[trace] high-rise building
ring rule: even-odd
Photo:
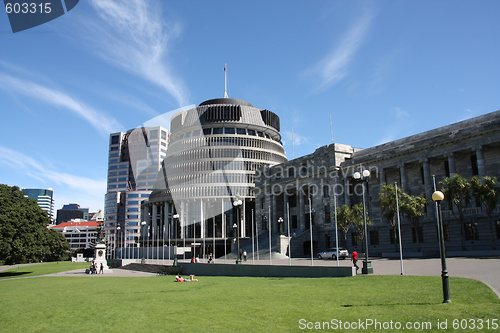
[[[158,126],[156,127],[143,127],[131,130],[125,133],[121,132],[111,134],[109,144],[108,174],[107,181],[107,192],[105,198],[104,225],[109,257],[113,257],[115,248],[135,247],[138,241],[140,224],[140,209],[142,200],[147,199],[153,188],[161,163],[165,156],[168,142],[168,133],[165,128]]]
[[[73,219],[80,219],[88,221],[89,215],[88,213],[89,209],[87,208],[81,208],[79,204],[73,203],[69,203],[71,204],[63,205],[62,209],[57,209],[56,223],[57,225],[64,222],[67,222]]]
[[[22,188],[21,190],[24,192],[25,196],[36,200],[38,204],[43,210],[47,212],[51,223],[54,223],[54,194],[53,188],[43,189],[36,189],[32,188],[30,189]]]

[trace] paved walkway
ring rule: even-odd
[[[461,277],[475,279],[487,284],[500,298],[500,258],[497,257],[493,258],[447,258],[447,266],[450,277]],[[404,275],[423,276],[441,276],[441,263],[439,258],[432,259],[404,259],[403,266]],[[116,277],[141,277],[154,276],[157,274],[152,273],[133,271],[122,269],[114,269],[102,275],[91,275],[85,274],[85,269],[78,269],[71,271],[51,274],[46,276],[85,276],[91,278]],[[372,259],[372,265],[375,275],[401,275],[401,266],[399,260],[385,259]],[[313,266],[336,266],[337,262],[334,260],[314,260]],[[297,259],[292,259],[292,265],[311,266],[311,259],[299,258]],[[270,260],[254,260],[250,259],[242,264],[250,265],[254,264],[263,265],[268,265]],[[272,265],[289,265],[289,259],[273,258]],[[339,266],[351,266],[350,260],[339,260]],[[149,261],[153,264],[159,264],[172,265],[168,260],[160,261]],[[16,265],[14,266],[0,266],[0,271],[11,268],[24,265]],[[227,259],[226,264],[231,264],[235,261]],[[217,263],[222,264],[224,260],[218,260]],[[361,267],[361,260],[357,263]],[[14,279],[22,278],[21,276]]]

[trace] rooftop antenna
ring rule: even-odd
[[[227,64],[226,62],[224,67],[225,77],[225,87],[224,98],[228,98],[227,89]]]
[[[293,126],[292,129],[292,159],[294,159],[294,135]]]

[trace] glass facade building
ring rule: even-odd
[[[53,188],[43,189],[30,189],[22,188],[21,190],[24,192],[25,196],[36,200],[38,204],[43,210],[47,212],[50,220],[53,225],[54,222],[54,203],[55,205],[54,197],[54,193]]]
[[[107,185],[107,192],[105,196],[104,223],[105,232],[108,249],[107,253],[110,258],[115,258],[115,248],[127,249],[137,247],[139,235],[141,202],[148,198],[154,187],[155,181],[162,161],[165,157],[168,143],[168,130],[160,126],[136,128],[125,133],[121,132],[110,134]]]

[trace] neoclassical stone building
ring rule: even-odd
[[[280,164],[287,161],[281,141],[279,117],[271,111],[257,108],[245,101],[226,97],[205,101],[195,108],[181,111],[172,117],[170,130],[171,134],[167,153],[155,185],[155,189],[141,207],[141,219],[143,223],[142,242],[156,247],[160,244],[174,245],[176,240],[179,247],[189,247],[190,256],[195,252],[201,256],[212,252],[217,258],[231,250],[231,242],[239,231],[240,238],[249,238],[255,231],[251,223],[255,214],[254,179],[256,170],[268,166]],[[233,202],[241,200],[241,206],[235,207]],[[179,215],[178,221],[173,215]],[[241,217],[238,224],[238,213]]]
[[[291,248],[292,256],[310,255],[310,221],[312,217],[314,253],[335,245],[334,207],[346,204],[350,206],[361,201],[361,183],[353,178],[353,173],[367,169],[372,173],[367,180],[366,205],[373,224],[368,227],[369,253],[373,255],[389,255],[397,251],[396,237],[389,222],[381,218],[381,210],[377,203],[382,183],[397,184],[404,192],[415,195],[423,193],[429,200],[418,231],[403,217],[401,229],[402,233],[403,252],[415,255],[433,255],[439,252],[434,202],[430,199],[436,183],[457,173],[468,179],[474,176],[495,176],[500,180],[500,110],[488,114],[366,149],[359,149],[336,143],[319,148],[312,154],[259,170],[255,178],[256,224],[265,231],[271,225],[273,237],[278,235],[280,228],[286,235],[289,224],[292,237]],[[473,200],[466,209],[465,224],[465,246],[468,251],[475,250],[480,251],[492,249],[490,229],[485,214],[478,203]],[[454,211],[443,203],[444,231],[447,251],[461,251],[460,223]],[[342,231],[338,232],[339,245],[351,249],[356,246],[361,247],[359,236],[352,228],[345,237]],[[495,224],[494,237],[498,248],[500,244],[500,206],[494,212]],[[284,221],[279,226],[280,216]],[[417,247],[417,232],[420,240]]]

